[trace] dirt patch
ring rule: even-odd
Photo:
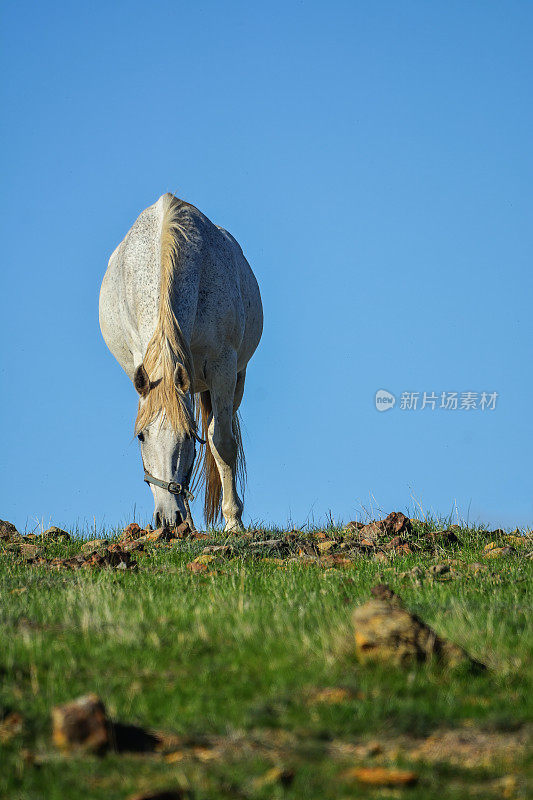
[[[446,763],[456,766],[471,769],[490,766],[497,762],[504,764],[511,764],[526,755],[531,746],[532,727],[528,726],[514,732],[488,732],[469,727],[461,727],[457,729],[440,729],[423,738],[399,737],[382,737],[371,742],[353,743],[335,739],[328,748],[330,756],[337,759],[352,759],[358,762],[367,760],[370,754],[377,763],[392,761],[400,757],[428,763]]]
[[[408,752],[410,758],[433,763],[447,763],[468,768],[493,765],[494,761],[511,762],[518,756],[525,755],[531,744],[531,731],[525,728],[517,732],[485,732],[474,729],[463,728],[458,730],[446,730],[436,731],[424,740],[410,748]]]

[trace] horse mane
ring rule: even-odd
[[[182,431],[191,436],[195,430],[194,411],[194,366],[190,349],[177,320],[172,307],[173,283],[176,272],[179,268],[181,245],[189,241],[186,225],[189,206],[168,192],[163,198],[164,207],[160,242],[161,262],[161,281],[157,321],[154,333],[147,347],[143,362],[151,383],[151,388],[144,402],[139,404],[135,427],[136,435],[161,414],[161,422],[165,418],[175,431]],[[190,407],[187,403],[186,395],[177,389],[174,380],[174,373],[177,362],[183,366],[190,384]]]

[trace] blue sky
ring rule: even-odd
[[[1,388],[3,414],[0,516],[29,531],[41,523],[97,525],[149,519],[153,507],[132,433],[137,394],[104,345],[98,326],[98,293],[109,255],[144,208],[169,189],[191,202],[237,237],[259,280],[265,309],[264,338],[248,370],[243,415],[249,478],[244,521],[282,524],[357,518],[397,510],[454,515],[495,526],[530,526],[533,518],[532,465],[532,150],[533,6],[528,2],[317,2],[205,2],[198,4],[177,2],[3,3],[1,55],[3,191],[1,201],[3,273]],[[401,409],[399,396],[404,392],[498,392],[494,410]],[[382,388],[399,398],[393,410],[378,414],[373,397]]]

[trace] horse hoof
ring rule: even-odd
[[[244,531],[244,527],[241,521],[237,519],[232,520],[228,520],[225,525],[224,532],[230,532],[235,533]]]

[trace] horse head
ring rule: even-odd
[[[187,374],[182,365],[178,363],[175,368],[171,390],[175,392],[189,425],[178,424],[164,412],[165,404],[158,398],[152,396],[164,390],[168,393],[169,387],[164,387],[160,381],[151,382],[143,363],[136,369],[133,382],[139,396],[139,411],[136,432],[140,445],[146,481],[152,490],[155,505],[154,514],[156,526],[165,525],[173,526],[185,520],[188,515],[188,501],[192,496],[189,491],[189,484],[193,470],[196,453],[196,441],[203,442],[197,435],[193,417],[192,401],[189,394],[190,384]],[[153,413],[148,407],[152,400],[157,413]]]

